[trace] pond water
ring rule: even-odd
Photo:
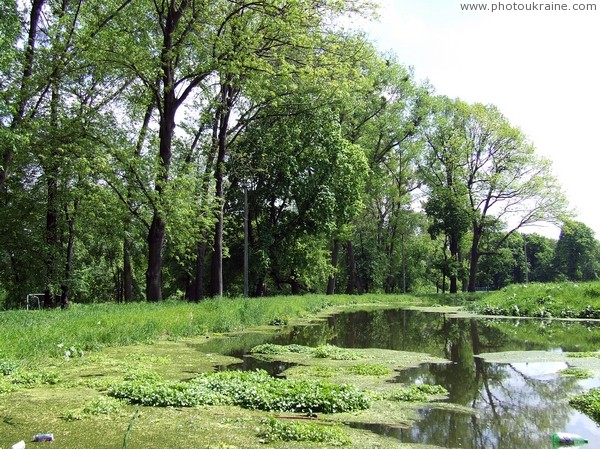
[[[568,367],[568,361],[556,361],[552,355],[561,352],[596,351],[600,349],[600,323],[532,320],[465,318],[446,313],[436,313],[413,310],[380,310],[371,312],[342,313],[313,325],[296,327],[271,339],[271,343],[316,346],[327,343],[346,348],[377,348],[428,353],[452,361],[444,364],[425,364],[398,372],[395,382],[406,384],[415,383],[440,384],[450,392],[446,403],[432,404],[419,411],[420,419],[409,428],[377,424],[359,424],[362,428],[407,442],[465,449],[551,448],[550,435],[556,431],[577,433],[590,440],[585,449],[600,449],[600,427],[585,415],[578,412],[567,403],[569,398],[592,387],[600,386],[600,377],[583,380],[559,375],[558,371]],[[500,363],[486,361],[484,353],[502,353],[508,351],[533,351],[530,359],[519,354]],[[245,368],[265,368],[245,357]],[[281,365],[270,370],[276,374],[285,370],[287,366]],[[244,356],[244,349],[239,348],[230,355]],[[448,408],[447,403],[460,405],[459,410]]]

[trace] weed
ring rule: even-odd
[[[590,371],[585,369],[577,368],[567,368],[559,371],[559,374],[565,376],[569,376],[574,377],[578,379],[585,379],[593,377],[593,373]]]
[[[327,344],[326,345],[322,345],[314,349],[313,355],[317,358],[323,358],[335,360],[356,360],[361,357],[355,352],[351,350]]]
[[[569,400],[570,405],[581,412],[587,415],[597,423],[600,425],[600,388],[593,388],[585,393],[574,397]]]
[[[276,441],[277,440],[289,442],[290,441],[304,441],[320,443],[327,443],[332,446],[345,446],[351,444],[351,441],[344,431],[338,426],[329,426],[311,423],[291,422],[286,422],[272,418],[262,421],[263,427],[258,436],[262,438],[264,442]]]
[[[290,380],[270,377],[265,371],[246,372],[224,371],[225,372],[206,373],[188,382],[172,382],[151,378],[133,378],[112,386],[107,393],[113,397],[125,399],[132,403],[150,406],[173,406],[184,407],[204,405],[225,405],[230,404],[250,409],[270,411],[311,412],[334,413],[365,409],[370,406],[370,399],[367,394],[351,386],[331,384],[320,381]]]
[[[411,385],[407,387],[403,387],[392,392],[389,397],[391,400],[413,402],[423,402],[428,400],[432,396],[439,396],[448,394],[448,391],[443,387],[439,385],[419,384],[421,385]]]
[[[383,365],[373,364],[367,364],[361,363],[349,368],[349,372],[352,374],[364,376],[385,376],[391,374],[392,370],[388,367]]]

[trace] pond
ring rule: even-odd
[[[569,398],[592,387],[600,386],[600,372],[596,370],[593,378],[582,380],[557,373],[581,359],[564,357],[564,352],[597,351],[600,347],[600,322],[546,321],[527,319],[484,319],[418,310],[378,310],[369,312],[342,313],[308,326],[298,326],[273,338],[271,343],[316,346],[327,343],[346,348],[377,348],[426,353],[447,359],[453,363],[425,364],[398,372],[394,381],[403,384],[422,383],[443,385],[449,392],[448,399],[442,403],[434,403],[419,411],[420,418],[409,428],[377,424],[356,424],[362,428],[409,443],[428,444],[443,447],[468,449],[551,448],[550,435],[556,431],[579,433],[590,441],[585,449],[600,449],[600,427],[588,417],[572,408],[568,403]],[[249,357],[244,357],[244,364],[247,369],[265,368]],[[280,364],[269,367],[274,374],[282,373],[289,365]],[[238,349],[230,354],[240,357],[250,348]],[[462,407],[448,407],[449,402]]]

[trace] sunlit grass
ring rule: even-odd
[[[343,296],[307,295],[296,297],[276,297],[251,299],[235,298],[210,299],[199,303],[191,303],[179,301],[165,301],[158,303],[148,303],[73,305],[67,310],[12,311],[0,312],[0,360],[34,360],[59,357],[66,358],[77,357],[84,353],[107,347],[151,343],[163,338],[176,340],[182,338],[198,336],[210,333],[230,332],[273,323],[287,322],[309,316],[313,316],[322,311],[337,306],[353,304],[382,303],[402,304],[419,302],[415,297],[374,295],[356,296]]]

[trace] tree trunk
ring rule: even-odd
[[[66,257],[64,281],[61,286],[61,308],[64,309],[68,308],[69,302],[70,287],[69,282],[71,278],[72,270],[72,265],[74,253],[75,222],[79,202],[76,198],[73,203],[73,211],[70,215],[66,206],[65,207],[65,215],[68,225],[69,232],[68,237]]]
[[[153,302],[162,301],[162,252],[165,235],[165,230],[166,226],[164,220],[155,212],[147,239],[148,247],[148,267],[146,273],[146,299]]]
[[[213,255],[211,267],[211,286],[210,290],[211,296],[223,296],[223,237],[224,215],[224,201],[225,197],[224,188],[224,168],[227,146],[227,137],[230,113],[234,91],[232,86],[225,82],[221,87],[220,111],[218,113],[219,119],[218,146],[218,150],[215,171],[215,195],[216,201],[220,203],[217,213],[217,219],[215,225],[214,232]]]
[[[334,270],[337,269],[339,254],[339,249],[340,245],[338,239],[334,239],[333,242],[331,256],[331,263]],[[336,283],[335,272],[329,276],[327,288],[327,294],[330,295],[335,294],[335,281]]]
[[[353,246],[352,242],[348,241],[346,244],[346,254],[348,274],[348,278],[346,292],[348,294],[354,294],[356,285],[356,265]]]
[[[194,302],[201,301],[204,297],[204,285],[205,265],[206,245],[205,241],[197,244],[196,251],[196,257],[194,275],[187,293],[187,299]]]
[[[175,120],[178,104],[174,86],[175,72],[172,59],[173,43],[172,39],[176,29],[178,18],[174,17],[173,4],[168,13],[163,39],[163,45],[161,57],[163,65],[162,97],[163,101],[159,127],[159,172],[156,178],[155,185],[158,201],[154,206],[152,222],[147,239],[148,245],[148,266],[146,274],[146,300],[151,301],[162,301],[162,281],[163,249],[166,233],[166,222],[163,214],[161,202],[164,194],[164,187],[169,183],[169,172],[172,155],[172,140],[176,124]]]
[[[133,291],[134,281],[132,259],[133,244],[129,236],[132,224],[132,217],[128,216],[125,221],[124,226],[123,259],[123,301],[128,302],[133,301]],[[151,119],[155,108],[154,102],[150,102],[147,107],[144,115],[144,119],[139,133],[134,155],[138,159],[141,155],[142,151]],[[133,210],[133,173],[127,173],[127,200],[129,209]],[[160,86],[160,80],[157,78],[156,87]]]
[[[301,292],[301,288],[300,284],[297,279],[293,278],[290,281],[291,289],[291,293],[294,295],[299,295]]]
[[[126,302],[131,302],[133,299],[133,269],[131,261],[132,241],[127,237],[125,237],[123,247],[123,300]]]
[[[450,249],[451,263],[458,263],[458,259],[459,247],[458,238],[451,234],[449,243]],[[449,274],[450,284],[450,288],[449,292],[452,294],[458,293],[457,273],[452,268]]]
[[[483,232],[481,226],[474,226],[470,257],[469,280],[468,292],[476,292],[476,286],[478,267],[478,263],[480,255],[479,252],[479,244],[481,240]]]
[[[265,279],[264,277],[260,277],[257,282],[256,284],[255,295],[257,297],[262,297],[266,296],[267,291],[266,290],[266,286]]]

